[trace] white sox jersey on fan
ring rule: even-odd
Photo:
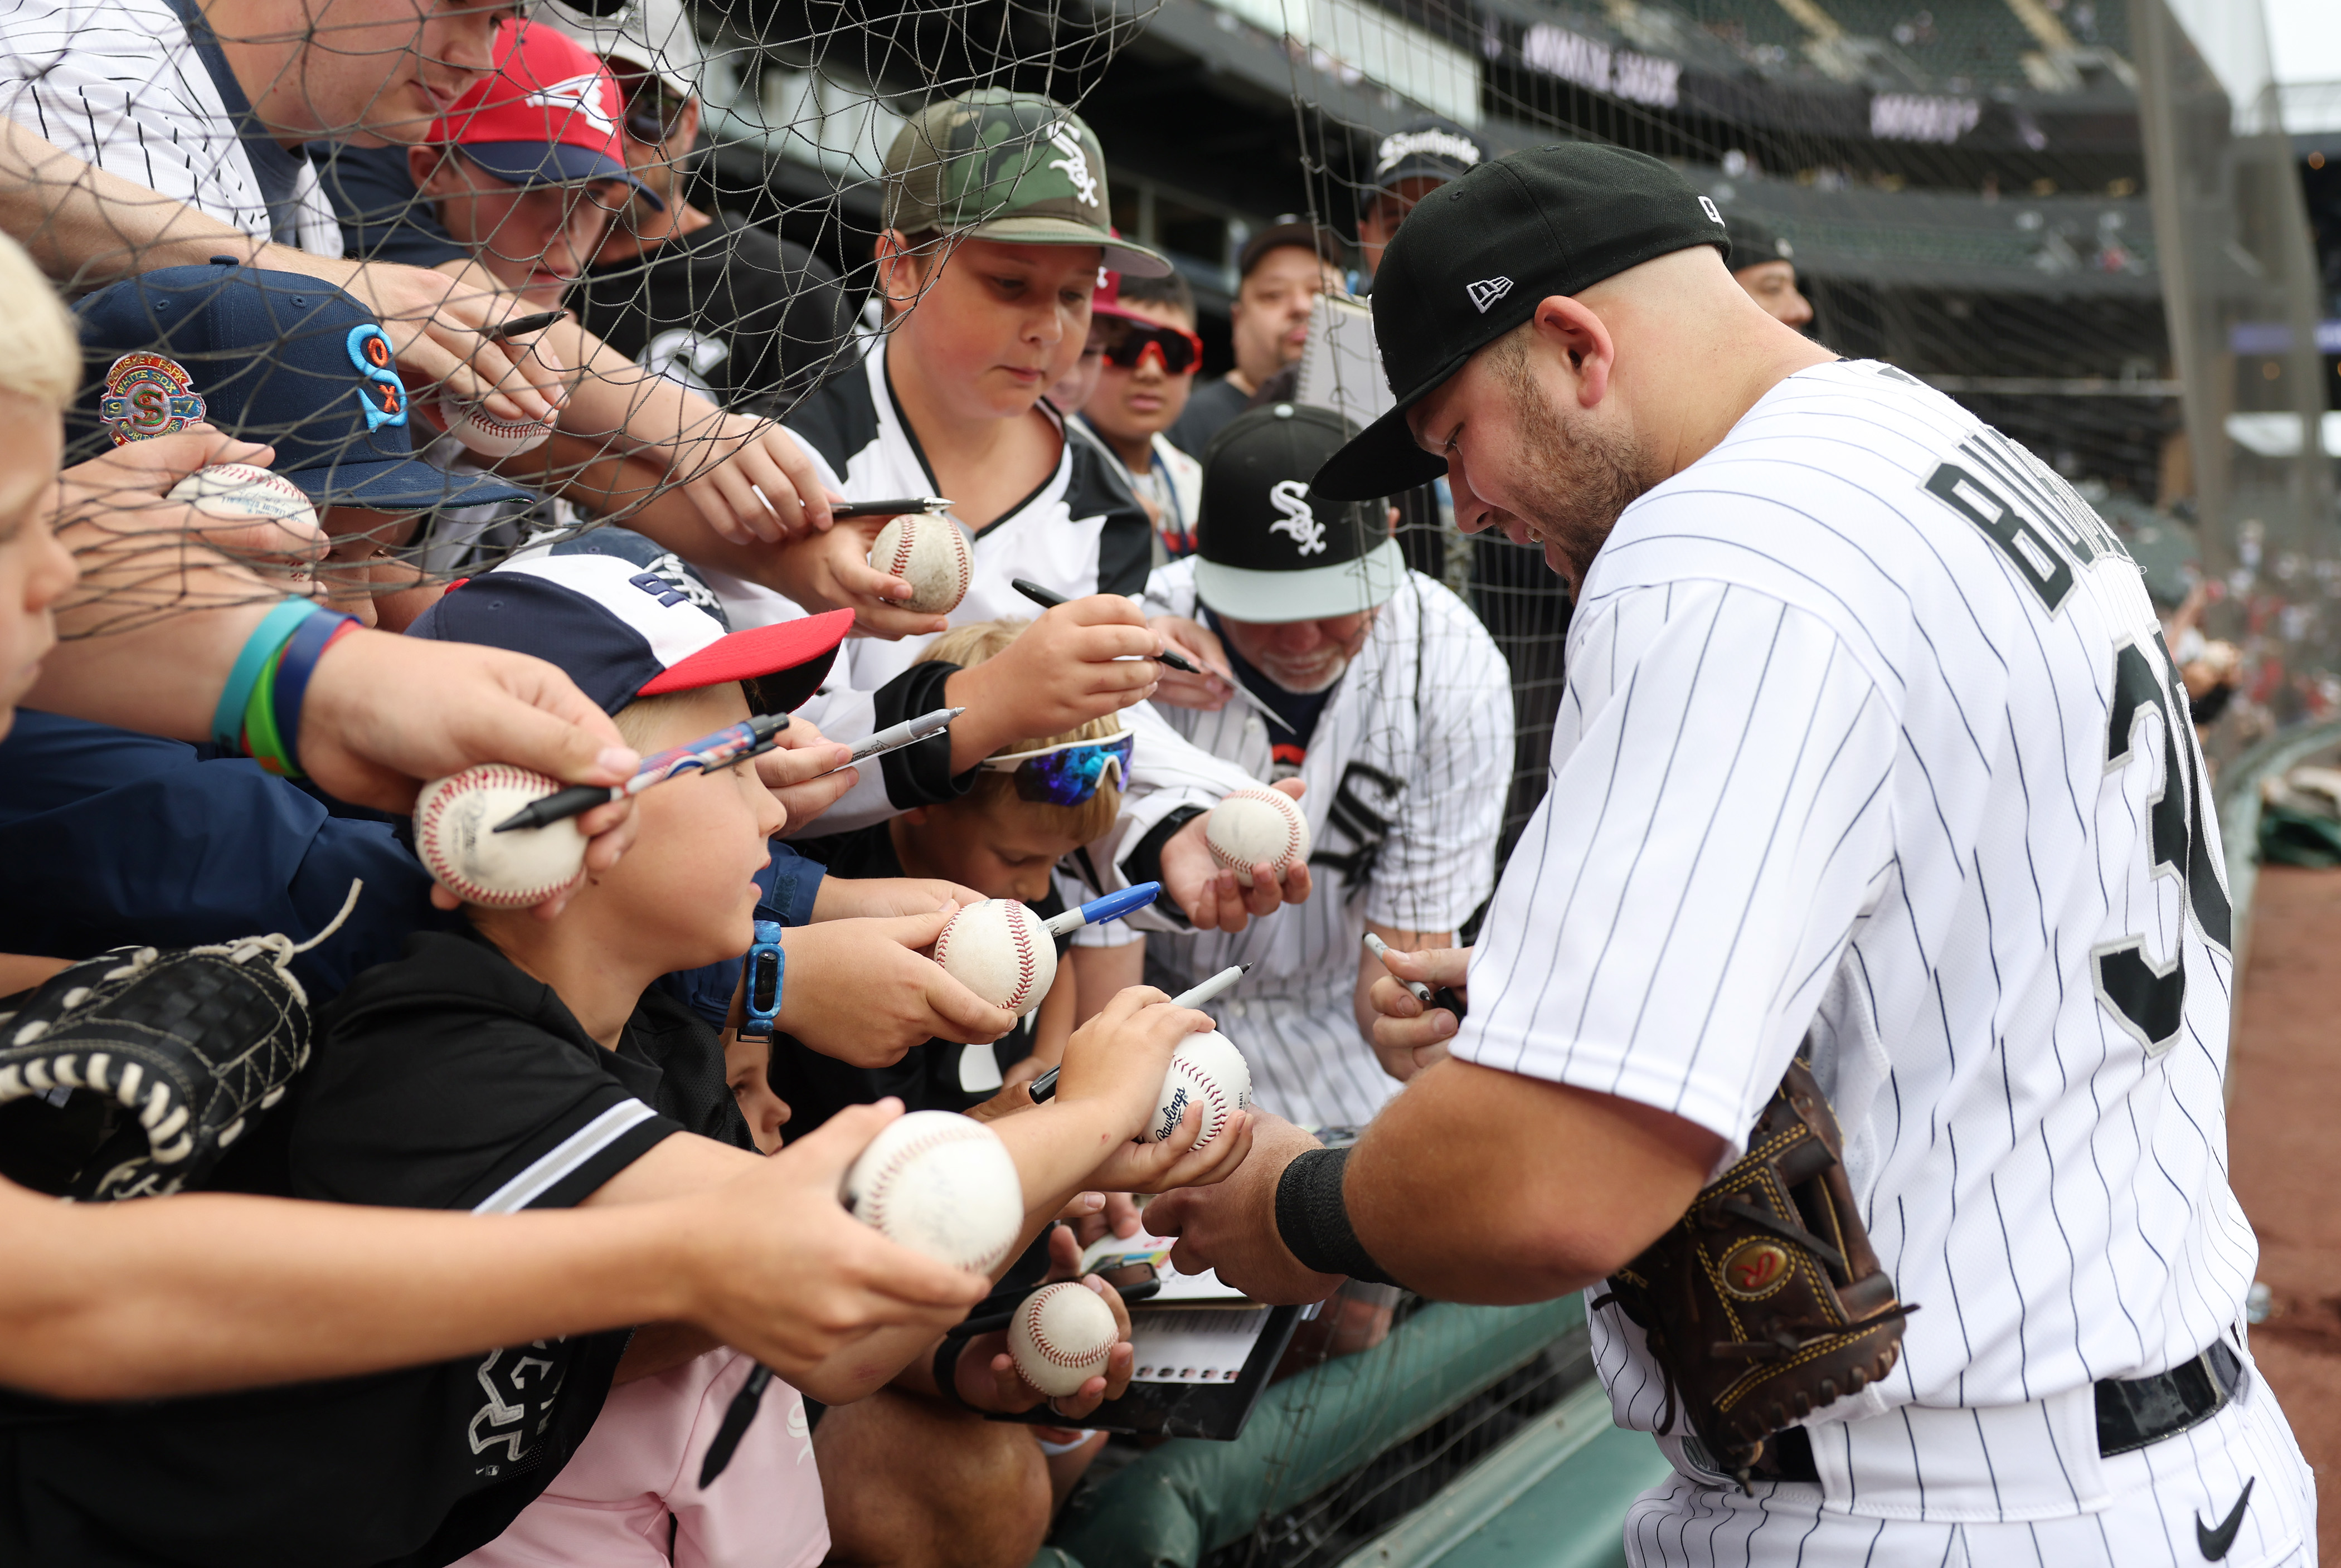
[[[1880,1257],[1916,1313],[1892,1376],[1811,1424],[1819,1486],[1705,1484],[1677,1439],[1664,1443],[1685,1478],[1640,1503],[1627,1541],[1643,1563],[2032,1561],[2056,1521],[2054,1562],[2200,1562],[2186,1514],[2218,1523],[2257,1478],[2230,1563],[2282,1562],[2303,1545],[2309,1483],[2273,1399],[2248,1371],[2242,1398],[2198,1428],[2114,1460],[2097,1455],[2093,1384],[2166,1372],[2239,1330],[2256,1243],[2227,1184],[2222,1089],[2232,976],[2228,900],[2201,757],[2137,568],[2088,507],[2037,460],[1938,393],[1888,366],[1838,362],[1790,376],[1756,404],[1714,451],[1628,508],[1589,569],[1569,630],[1549,789],[1507,865],[1475,958],[1457,1057],[1662,1107],[1741,1145],[1759,1107],[1805,1039],[1844,1129],[1848,1173]],[[1665,1396],[1639,1334],[1612,1307],[1593,1313],[1596,1357],[1621,1425],[1654,1428]]]
[[[1149,936],[1149,969],[1173,993],[1234,963],[1256,965],[1238,991],[1212,1005],[1214,1016],[1251,1067],[1255,1103],[1302,1125],[1364,1125],[1399,1088],[1359,1032],[1352,1007],[1361,935],[1368,920],[1400,930],[1454,932],[1493,886],[1495,850],[1513,758],[1512,708],[1506,666],[1493,641],[1455,594],[1422,574],[1410,573],[1385,604],[1318,719],[1300,767],[1316,889],[1310,901],[1235,932]],[[1270,777],[1272,738],[1263,719],[1233,701],[1216,712],[1161,706],[1163,718],[1199,746],[1260,778]],[[1149,614],[1198,615],[1192,556],[1153,572],[1145,600]]]
[[[1101,446],[1077,425],[1050,412],[1064,432],[1061,456],[1049,479],[1007,513],[972,534],[974,571],[966,597],[949,618],[953,626],[1007,617],[1031,619],[1042,611],[1011,585],[1021,577],[1071,599],[1109,591],[1135,596],[1142,590],[1152,547],[1152,526]],[[791,410],[786,427],[812,459],[822,483],[851,501],[933,494],[936,483],[887,382],[888,339],[879,338],[862,363],[841,372]],[[1152,828],[1182,805],[1207,809],[1230,791],[1257,781],[1182,742],[1147,704],[1123,710],[1122,722],[1137,735],[1123,809],[1111,837],[1091,849],[1086,864],[1111,891],[1127,883],[1115,868]],[[801,711],[832,739],[852,742],[878,729],[873,693],[911,667],[931,637],[854,638],[842,649],[833,676]],[[855,788],[822,815],[820,831],[826,835],[868,825],[929,801],[894,795],[895,771],[866,765]],[[805,613],[778,591],[708,571],[735,628],[767,624]],[[1160,918],[1140,910],[1134,921],[1163,928]]]

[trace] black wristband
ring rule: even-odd
[[[956,1385],[956,1368],[971,1335],[951,1335],[945,1337],[938,1345],[931,1368],[940,1394],[945,1400],[980,1416],[988,1414],[967,1399]]]
[[[1278,1231],[1285,1245],[1304,1266],[1321,1274],[1344,1275],[1361,1283],[1394,1284],[1360,1244],[1347,1215],[1342,1187],[1349,1149],[1310,1149],[1292,1159],[1280,1177],[1275,1204]]]
[[[1131,887],[1146,881],[1161,881],[1161,854],[1170,839],[1194,818],[1206,814],[1200,807],[1182,806],[1173,809],[1142,838],[1122,862],[1123,873]],[[1173,901],[1164,898],[1154,906],[1155,912],[1184,929],[1189,924],[1184,913]]]

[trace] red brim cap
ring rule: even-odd
[[[640,688],[642,697],[695,690],[737,680],[752,680],[786,672],[807,670],[812,679],[796,702],[812,694],[854,622],[854,610],[844,609],[728,634],[666,669],[664,672]],[[821,666],[817,672],[806,670],[817,660]]]

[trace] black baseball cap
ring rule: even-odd
[[[1482,164],[1420,202],[1383,256],[1371,302],[1376,338],[1396,403],[1315,474],[1317,492],[1339,501],[1379,498],[1427,483],[1446,471],[1446,461],[1417,446],[1405,416],[1482,348],[1529,320],[1543,298],[1570,294],[1659,256],[1706,243],[1731,251],[1723,219],[1715,203],[1659,159],[1607,144],[1575,142],[1523,151]]]
[[[1372,174],[1374,194],[1391,190],[1409,179],[1430,179],[1446,183],[1458,179],[1486,160],[1486,150],[1479,139],[1460,124],[1441,116],[1425,114],[1380,140],[1376,146]]]
[[[1793,245],[1764,220],[1744,210],[1735,209],[1726,214],[1730,244],[1729,263],[1735,272],[1777,261],[1794,262]]]
[[[1338,267],[1342,263],[1341,241],[1329,229],[1321,229],[1307,219],[1287,214],[1252,235],[1239,252],[1238,279],[1247,278],[1262,258],[1274,250],[1290,247],[1312,250],[1324,263]]]
[[[1280,623],[1359,613],[1389,599],[1404,577],[1405,563],[1380,507],[1331,501],[1311,490],[1310,476],[1359,430],[1353,422],[1330,409],[1281,402],[1252,409],[1224,426],[1207,447],[1198,524],[1195,579],[1199,599],[1214,611],[1241,621]]]

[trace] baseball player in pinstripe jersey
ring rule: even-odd
[[[1238,932],[1206,931],[1148,937],[1151,981],[1176,992],[1232,964],[1254,965],[1240,992],[1219,1004],[1215,1014],[1251,1066],[1255,1103],[1300,1124],[1362,1126],[1417,1068],[1413,1052],[1379,1061],[1366,1035],[1365,987],[1387,971],[1360,948],[1368,928],[1399,948],[1445,948],[1494,884],[1495,849],[1513,753],[1510,700],[1501,654],[1465,605],[1439,582],[1406,568],[1381,507],[1320,502],[1308,490],[1313,471],[1356,431],[1330,410],[1280,402],[1241,415],[1214,438],[1206,459],[1197,553],[1152,572],[1144,603],[1157,630],[1197,643],[1282,718],[1282,725],[1222,696],[1216,711],[1157,702],[1157,710],[1190,740],[1260,779],[1302,779],[1317,894],[1305,905]]]
[[[1793,1057],[1804,1056],[1837,1116],[1853,1209],[1910,1316],[1889,1374],[1769,1434],[1743,1491],[1678,1421],[1659,1440],[1678,1474],[1634,1505],[1625,1543],[1636,1563],[2313,1563],[2314,1485],[2241,1326],[2256,1242],[2227,1184],[2222,1088],[2234,964],[2219,846],[2187,706],[2134,564],[2087,506],[2032,455],[1889,365],[1840,362],[1767,316],[1732,283],[1713,207],[1660,163],[1613,148],[1572,144],[1486,164],[1417,210],[1386,257],[1373,303],[1397,407],[1318,474],[1320,495],[1377,496],[1448,471],[1460,525],[1535,541],[1577,593],[1548,794],[1505,868],[1477,950],[1395,958],[1407,979],[1467,986],[1465,1019],[1377,984],[1381,1044],[1450,1043],[1344,1154],[1260,1117],[1245,1166],[1222,1186],[1163,1199],[1148,1223],[1182,1232],[1181,1257],[1267,1299],[1304,1299],[1348,1273],[1465,1301],[1533,1300],[1617,1277],[1667,1236],[1742,1146]],[[1612,1304],[1593,1308],[1596,1358],[1621,1425],[1669,1426],[1671,1370],[1708,1347],[1654,1344]]]

